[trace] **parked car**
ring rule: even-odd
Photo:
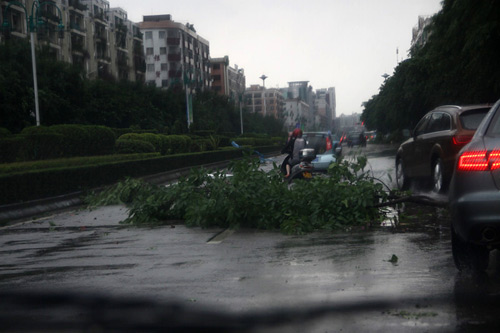
[[[459,153],[453,176],[450,185],[449,198],[452,223],[451,227],[453,256],[457,268],[461,270],[468,267],[483,270],[487,268],[489,259],[489,252],[493,249],[500,249],[500,99],[491,109],[483,121],[472,139]]]
[[[347,136],[346,142],[347,142],[348,147],[358,146],[363,147],[367,146],[366,145],[366,136],[364,132],[350,132]]]
[[[451,178],[457,155],[461,148],[470,141],[479,124],[492,105],[485,105],[457,106],[441,106],[427,113],[418,123],[412,133],[411,137],[400,145],[396,155],[396,180],[398,188],[402,190],[408,189],[412,180],[418,180],[424,184],[430,181],[433,192],[441,192],[445,190]]]
[[[336,161],[339,155],[341,155],[342,149],[339,138],[329,132],[304,132],[303,137],[306,142],[306,148],[312,148],[315,150],[316,158],[312,162],[315,171],[326,171],[331,163]]]

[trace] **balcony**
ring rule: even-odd
[[[180,38],[174,38],[171,37],[167,38],[167,45],[170,46],[179,46],[180,44]]]
[[[181,55],[179,54],[168,54],[168,61],[180,61],[181,59]]]
[[[69,25],[71,32],[75,32],[81,34],[85,34],[85,29],[79,24],[75,22],[71,22]]]
[[[100,21],[105,24],[107,23],[106,18],[104,14],[105,13],[94,13],[94,14],[90,16],[93,17],[95,19]]]
[[[135,37],[133,38],[139,41],[142,41],[143,39],[143,33],[140,32],[140,31],[136,31],[138,32],[135,32],[133,37]]]
[[[88,7],[86,5],[82,4],[81,4],[79,0],[70,0],[68,1],[69,9],[72,10],[72,9],[77,10],[83,12],[87,10]]]

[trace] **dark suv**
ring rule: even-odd
[[[412,137],[400,145],[396,155],[396,180],[398,188],[404,190],[409,188],[410,181],[415,179],[426,180],[431,180],[433,192],[442,192],[451,178],[457,155],[461,148],[471,140],[479,124],[490,109],[491,105],[485,105],[459,106],[448,105],[439,107],[427,113],[419,122],[412,133]]]
[[[316,157],[312,162],[315,171],[326,171],[331,163],[336,161],[342,150],[339,139],[336,135],[329,132],[304,132],[303,137],[306,142],[306,148],[314,148]]]

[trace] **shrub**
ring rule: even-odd
[[[155,148],[152,144],[148,142],[143,140],[125,139],[118,139],[116,142],[116,152],[119,154],[143,153],[150,153],[155,152]]]
[[[158,136],[161,142],[161,148],[160,152],[162,155],[166,155],[171,153],[171,142],[170,137],[171,136],[160,134]]]
[[[12,133],[6,128],[0,127],[0,138],[4,138],[12,136]]]
[[[156,152],[161,152],[162,150],[162,144],[163,142],[161,138],[158,134],[148,133],[142,133],[139,135],[141,140],[151,143],[154,147]]]
[[[119,140],[135,140],[147,142],[151,144],[154,148],[156,152],[162,152],[165,141],[166,140],[162,139],[160,135],[151,133],[128,133],[119,137]]]
[[[207,138],[198,138],[196,139],[192,139],[190,147],[190,151],[193,152],[202,152],[211,150],[210,140]]]
[[[18,159],[19,153],[21,149],[25,142],[25,138],[22,136],[17,136],[11,137],[0,138],[0,163],[9,163],[14,162]]]
[[[140,134],[136,133],[127,133],[118,137],[118,140],[141,140]]]
[[[109,128],[104,126],[94,125],[87,125],[83,127],[87,132],[89,137],[89,141],[87,149],[88,155],[105,155],[113,153],[115,147],[115,143],[116,139],[114,132]]]
[[[73,156],[83,156],[88,155],[88,148],[90,145],[90,138],[89,134],[82,125],[63,124],[61,125],[54,125],[49,128],[54,132],[63,135],[62,149],[64,156],[68,157]]]
[[[183,135],[170,135],[169,137],[171,141],[170,148],[171,146],[171,151],[173,154],[189,152],[189,151],[191,144],[191,139],[189,136]]]
[[[47,131],[40,131],[40,133],[36,133],[29,130],[27,134],[22,134],[23,142],[19,150],[19,158],[25,161],[58,158],[63,156],[63,148],[64,136],[60,134]]]
[[[115,138],[119,138],[123,135],[129,133],[133,133],[133,130],[129,128],[111,128],[111,129],[114,133],[115,134]]]

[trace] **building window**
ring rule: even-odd
[[[155,68],[154,64],[147,64],[147,72],[154,72]]]
[[[145,34],[146,39],[152,39],[152,31],[146,31]]]
[[[162,80],[161,86],[163,87],[167,87],[168,85],[168,80]]]
[[[171,30],[171,29],[167,31],[168,37],[178,38],[179,36],[179,32],[176,30]]]
[[[211,67],[214,69],[220,69],[220,64],[215,64]]]
[[[164,55],[168,52],[167,51],[166,47],[160,47],[160,55]]]
[[[166,63],[162,63],[161,66],[161,71],[168,71],[168,64]]]
[[[153,48],[148,48],[150,47],[146,48],[146,55],[153,55]]]
[[[158,33],[159,39],[165,39],[165,31],[159,31],[159,35]]]

